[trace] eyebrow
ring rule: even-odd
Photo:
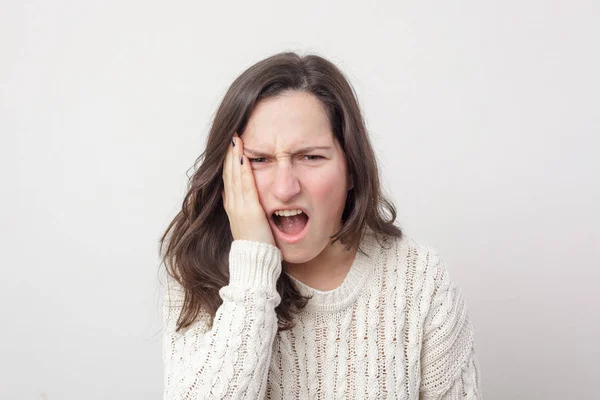
[[[293,155],[301,153],[308,153],[317,150],[330,150],[332,146],[309,146],[296,150],[293,154]],[[269,154],[255,150],[245,147],[244,148],[244,152],[251,153],[253,156],[258,157],[266,157],[270,156]]]

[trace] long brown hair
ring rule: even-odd
[[[189,180],[188,189],[181,209],[160,239],[160,253],[166,248],[162,257],[168,274],[181,285],[185,293],[183,307],[177,323],[177,331],[192,324],[203,309],[213,318],[222,301],[218,291],[229,282],[228,259],[230,247],[233,240],[221,195],[223,188],[222,171],[224,159],[234,133],[242,134],[253,110],[260,101],[291,90],[305,91],[314,95],[320,100],[328,114],[333,134],[340,144],[345,155],[349,174],[353,181],[353,188],[349,191],[342,216],[343,227],[332,237],[333,242],[338,240],[348,248],[358,247],[365,230],[369,228],[377,235],[402,237],[402,230],[395,225],[396,211],[392,203],[382,194],[376,160],[354,90],[342,73],[333,63],[317,55],[300,56],[289,51],[269,57],[251,66],[234,81],[225,95],[215,115],[204,151],[194,163],[195,171]],[[292,328],[294,315],[306,305],[308,298],[302,296],[288,275],[282,272],[276,286],[282,301],[276,309],[280,331]]]

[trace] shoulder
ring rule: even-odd
[[[404,233],[399,237],[376,235],[369,231],[369,238],[368,242],[369,248],[372,252],[377,252],[381,263],[385,264],[389,267],[394,267],[397,271],[401,271],[408,276],[418,279],[432,279],[439,278],[440,273],[445,269],[445,261],[434,247],[417,241],[411,236]]]
[[[457,289],[450,279],[446,262],[440,253],[432,246],[419,242],[409,235],[404,234],[400,237],[377,237],[372,234],[371,249],[375,248],[378,255],[378,263],[388,287],[392,285],[400,292],[396,293],[405,298],[406,302],[416,307],[424,318],[430,309],[435,297],[439,297],[444,292]]]

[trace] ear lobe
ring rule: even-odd
[[[348,189],[347,189],[348,191],[353,189],[354,188],[354,184],[352,175],[349,175],[348,182]]]

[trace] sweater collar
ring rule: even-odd
[[[363,236],[359,249],[356,254],[349,270],[341,285],[334,289],[327,291],[322,291],[311,287],[305,284],[288,274],[290,278],[296,285],[302,295],[312,297],[308,302],[304,310],[316,312],[337,312],[342,310],[353,304],[363,288],[366,284],[374,268],[377,264],[380,251],[377,250],[380,248],[375,235],[372,231],[368,230]]]

